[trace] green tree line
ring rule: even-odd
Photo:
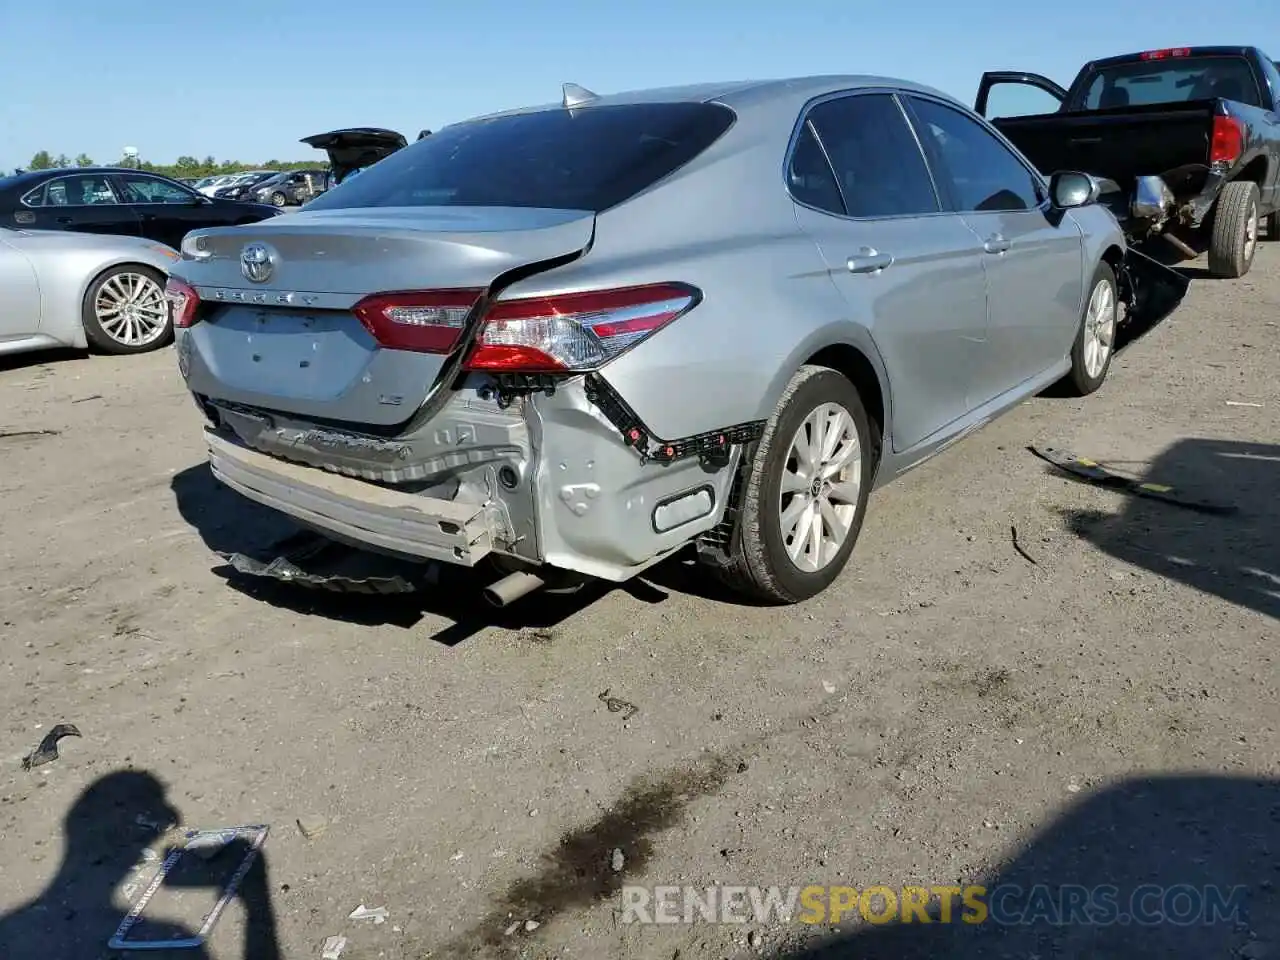
[[[192,178],[235,173],[246,170],[284,170],[321,168],[327,165],[321,154],[316,159],[300,161],[286,161],[270,160],[261,164],[250,164],[230,160],[218,161],[210,155],[202,159],[191,156],[181,156],[172,164],[156,164],[144,159],[124,158],[106,165],[134,168],[176,178]],[[35,153],[26,170],[41,170],[96,166],[94,160],[82,152],[73,159],[64,154],[53,155],[48,151],[42,150]]]

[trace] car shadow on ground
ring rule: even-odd
[[[94,960],[115,955],[106,948],[127,912],[153,876],[166,852],[149,850],[160,846],[167,831],[181,822],[181,813],[172,807],[165,784],[148,772],[123,768],[101,776],[84,790],[64,818],[63,861],[43,891],[0,917],[0,957],[10,960]],[[247,844],[235,840],[207,859],[189,854],[182,856],[142,917],[125,935],[131,941],[191,936],[221,893],[249,850]],[[243,939],[240,953],[221,951],[218,956],[237,956],[246,960],[278,960],[281,956],[265,856],[260,850],[237,886],[235,901],[241,908]],[[209,952],[200,946],[175,950],[150,949],[125,956],[144,956],[159,960],[207,960]],[[171,916],[188,896],[193,900],[190,918]]]
[[[89,351],[70,348],[57,348],[6,355],[0,355],[0,373],[38,368],[64,361],[87,358],[91,355]]]
[[[239,573],[228,563],[214,568],[232,589],[261,602],[306,615],[365,625],[391,625],[410,630],[430,614],[452,622],[431,636],[433,640],[451,647],[490,627],[530,631],[549,630],[618,588],[647,603],[663,602],[667,594],[642,580],[620,585],[597,581],[588,582],[573,592],[539,591],[505,608],[494,607],[483,596],[484,588],[500,575],[486,568],[471,570],[444,564],[431,566],[397,561],[358,551],[349,551],[364,568],[378,576],[398,575],[422,588],[412,593],[366,594],[310,588],[270,578]],[[279,555],[278,547],[298,534],[300,529],[288,517],[248,500],[215,479],[206,462],[176,473],[170,484],[181,517],[197,531],[209,549],[218,554],[245,554],[266,563]]]
[[[1071,807],[991,874],[972,881],[984,890],[972,899],[986,906],[986,916],[953,896],[949,923],[936,892],[925,915],[881,925],[863,921],[861,899],[842,925],[858,929],[813,940],[797,950],[773,953],[774,960],[979,960],[1042,958],[1203,960],[1209,957],[1268,957],[1280,929],[1277,851],[1280,847],[1280,781],[1218,776],[1174,775],[1130,779],[1107,786]],[[837,880],[862,890],[885,879],[854,876]],[[954,884],[954,878],[919,878],[920,888]],[[871,917],[885,916],[882,895],[868,900]]]
[[[1275,532],[1280,529],[1280,446],[1208,439],[1183,439],[1155,458],[1140,479],[1144,482],[1173,488],[1173,493],[1236,509],[1231,515],[1216,515],[1140,496],[1128,496],[1120,513],[1074,510],[1061,512],[1067,528],[1107,555],[1237,605],[1280,619],[1280,550]]]

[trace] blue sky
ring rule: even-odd
[[[1065,83],[1086,59],[1134,50],[1190,44],[1255,43],[1280,58],[1280,11],[1273,0],[1163,0],[1159,5],[1119,0],[1077,0],[1051,7],[1010,0],[863,2],[856,0],[640,0],[470,0],[437,4],[415,0],[226,0],[202,5],[132,0],[0,0],[5,52],[0,62],[0,170],[25,165],[39,149],[115,163],[125,146],[137,146],[143,158],[166,164],[185,154],[253,162],[320,157],[297,139],[343,125],[387,126],[409,135],[484,112],[558,99],[560,82],[569,80],[602,92],[703,80],[746,79],[825,73],[880,73],[929,83],[970,102],[983,69],[1017,68],[1040,72]]]

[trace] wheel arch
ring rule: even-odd
[[[1267,155],[1263,154],[1252,159],[1231,181],[1250,181],[1255,183],[1261,188],[1266,183],[1269,170],[1269,161]]]
[[[876,430],[876,460],[880,459],[887,423],[886,393],[877,368],[863,351],[851,344],[839,342],[824,347],[811,354],[802,364],[826,367],[836,371],[853,383],[863,401],[864,407]]]

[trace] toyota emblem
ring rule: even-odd
[[[241,254],[241,270],[243,274],[250,282],[263,283],[269,280],[272,274],[274,265],[270,251],[264,245],[255,243],[244,247]]]

